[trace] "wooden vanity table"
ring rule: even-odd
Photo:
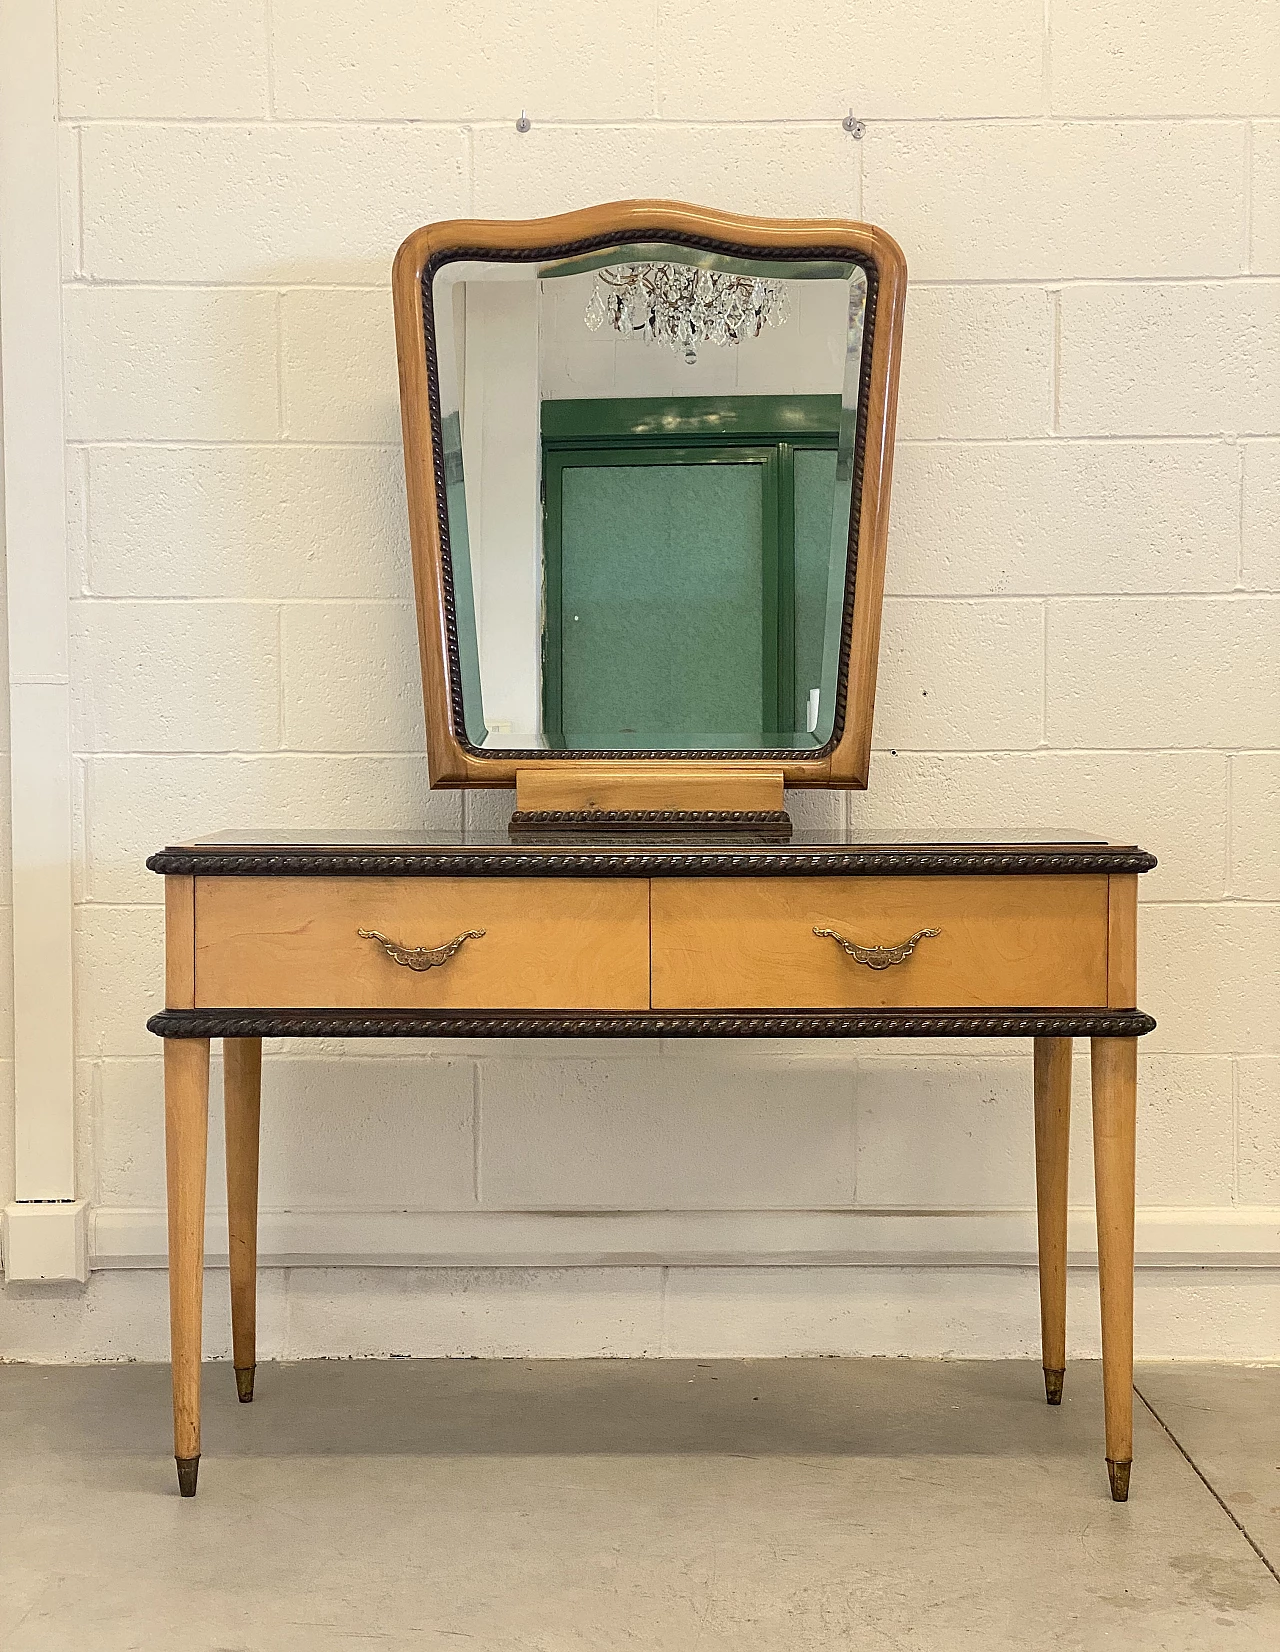
[[[1091,1038],[1107,1459],[1114,1497],[1126,1497],[1132,1449],[1132,1300],[1136,1039],[1155,1024],[1135,1007],[1136,876],[1156,863],[1138,848],[1082,839],[879,843],[798,836],[785,846],[732,839],[639,842],[608,837],[534,843],[401,836],[369,842],[320,835],[307,842],[231,834],[162,851],[147,863],[166,877],[166,1009],[148,1023],[165,1041],[175,1452],[182,1491],[194,1493],[200,1449],[201,1315],[210,1038],[224,1039],[227,1176],[235,1376],[242,1401],[253,1397],[260,1047],[262,1037],[999,1037],[1032,1039],[1044,1370],[1049,1403],[1060,1400],[1065,1359],[1067,1180],[1071,1039]]]
[[[234,1363],[241,1400],[253,1395],[258,1142],[262,1037],[995,1037],[1032,1039],[1045,1397],[1060,1401],[1065,1360],[1067,1180],[1071,1040],[1090,1037],[1108,1470],[1113,1498],[1126,1498],[1130,1474],[1136,1039],[1154,1025],[1136,1003],[1136,883],[1155,860],[1136,847],[1058,833],[876,842],[792,833],[786,790],[868,785],[906,268],[893,238],[865,223],[753,219],[672,202],[625,202],[538,221],[429,224],[404,241],[392,272],[428,767],[432,787],[515,789],[517,809],[501,837],[228,835],[169,847],[147,863],[166,878],[166,1008],[148,1023],[164,1040],[175,1437],[180,1491],[196,1492],[209,1043],[223,1038]]]

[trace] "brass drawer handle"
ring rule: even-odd
[[[873,946],[861,946],[844,938],[831,928],[814,928],[814,935],[821,938],[831,938],[854,960],[876,970],[882,970],[894,965],[904,963],[912,954],[918,942],[924,938],[940,936],[941,930],[933,928],[928,928],[917,932],[908,939],[894,946],[881,947]]]
[[[467,931],[450,941],[435,948],[412,948],[399,945],[377,931],[360,928],[356,931],[359,937],[372,940],[380,944],[387,956],[395,963],[419,972],[443,965],[460,949],[467,940],[483,938],[486,932],[482,929]]]

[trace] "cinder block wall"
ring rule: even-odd
[[[164,1353],[159,1052],[143,1025],[161,990],[161,887],[142,859],[172,837],[234,826],[370,828],[501,817],[510,800],[428,795],[413,637],[388,274],[394,247],[419,222],[462,214],[527,216],[644,193],[767,213],[863,216],[899,238],[911,268],[874,771],[867,795],[796,800],[801,816],[878,828],[1073,826],[1142,842],[1162,863],[1142,884],[1142,1001],[1162,1025],[1142,1046],[1139,1199],[1175,1230],[1239,1234],[1238,1250],[1273,1252],[1280,1195],[1280,833],[1280,13],[1270,0],[983,0],[983,4],[637,0],[624,13],[582,0],[454,5],[402,0],[63,0],[59,7],[66,389],[80,825],[77,962],[81,1169],[101,1264],[86,1295],[9,1302],[12,1349],[50,1358]],[[263,1281],[265,1353],[1029,1351],[1037,1334],[1032,1275],[1023,1272],[620,1266],[657,1236],[675,1257],[729,1242],[743,1264],[808,1241],[820,1213],[897,1209],[974,1215],[1033,1202],[1029,1052],[1008,1046],[359,1046],[298,1045],[269,1049],[263,1177],[267,1247],[368,1259],[372,1249],[453,1255],[504,1231],[524,1265],[501,1272],[283,1268]],[[1275,1273],[1144,1274],[1139,1351],[1275,1353]],[[638,1213],[610,1230],[611,1269],[538,1268],[560,1245],[536,1212]],[[1091,1199],[1085,1066],[1078,1073],[1074,1199]],[[210,1346],[225,1347],[225,1285],[211,1274]],[[1075,1346],[1097,1345],[1083,1274]],[[858,143],[839,124],[850,107],[868,123]]]

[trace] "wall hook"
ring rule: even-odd
[[[865,122],[855,117],[852,108],[841,122],[843,129],[856,140],[861,140],[865,132]]]
[[[520,115],[515,124],[515,129],[522,134],[527,133],[531,127],[531,123],[524,109],[522,108]]]

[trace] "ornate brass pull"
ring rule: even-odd
[[[412,948],[399,945],[379,932],[361,928],[357,930],[358,937],[372,940],[380,944],[387,956],[395,963],[420,973],[445,964],[470,939],[484,938],[484,929],[470,930],[436,948]]]
[[[876,970],[882,970],[894,965],[904,963],[912,954],[918,942],[924,938],[940,936],[941,930],[932,928],[923,929],[897,945],[884,947],[874,946],[861,946],[844,938],[831,928],[814,928],[814,935],[821,938],[831,938],[855,961]]]

